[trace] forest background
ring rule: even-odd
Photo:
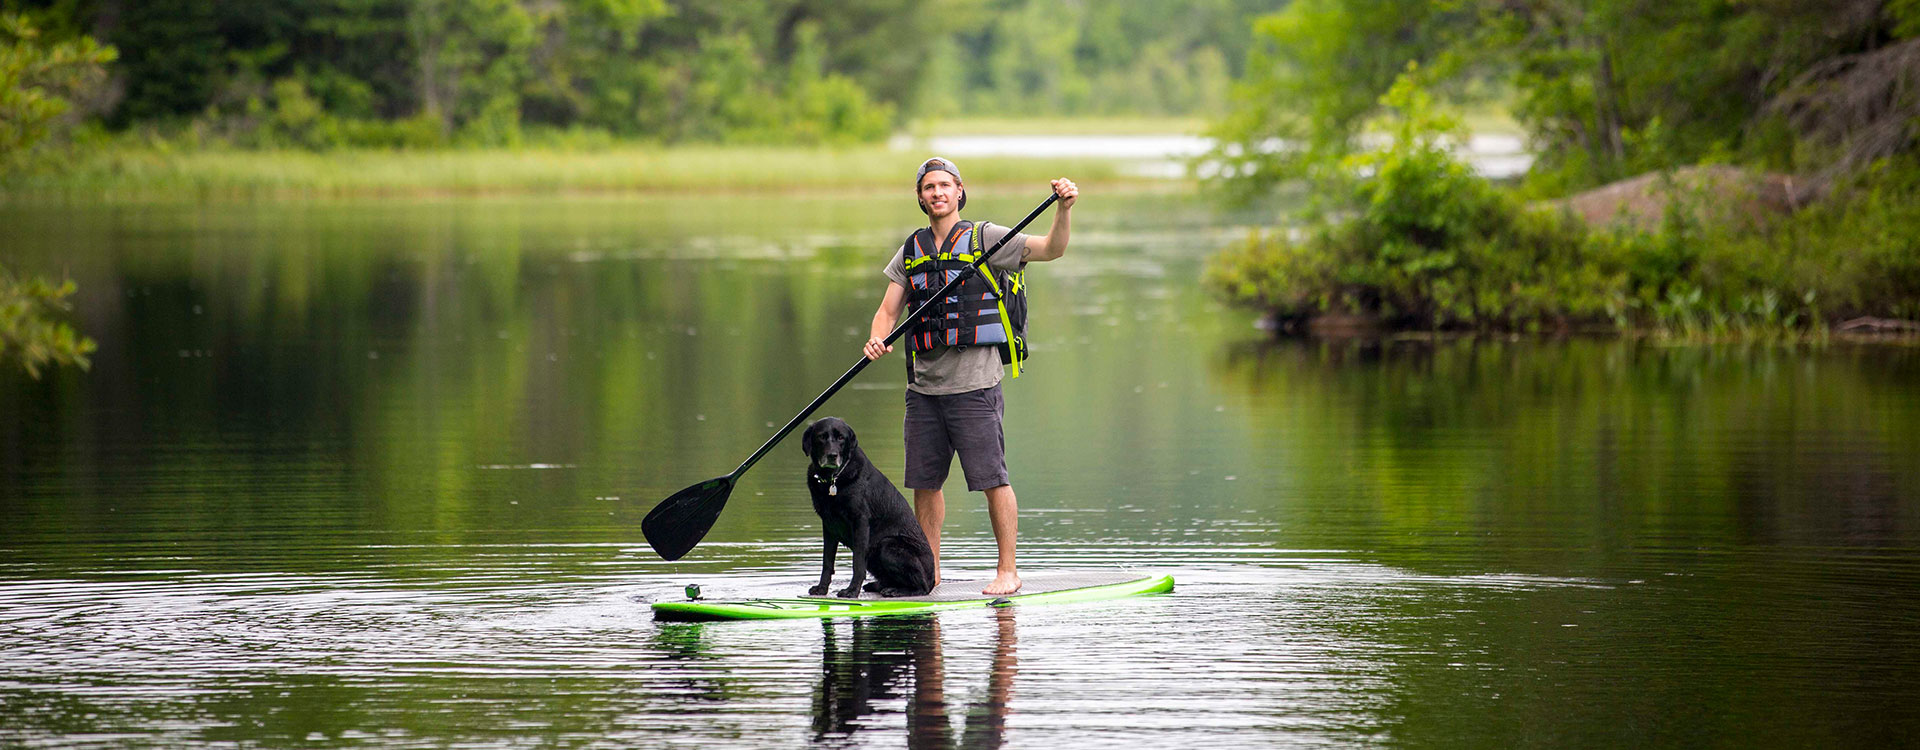
[[[1228,83],[1246,61],[1251,19],[1277,6],[1270,0],[1059,2],[1024,0],[669,2],[665,0],[324,0],[296,3],[218,3],[211,0],[58,0],[42,3],[8,1],[7,7],[37,27],[44,43],[91,37],[117,50],[98,86],[74,92],[76,117],[113,131],[139,131],[192,142],[255,147],[341,147],[515,146],[531,142],[624,140],[780,144],[848,144],[883,139],[910,119],[971,115],[1217,115],[1224,112]]]

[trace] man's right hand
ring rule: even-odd
[[[893,351],[893,347],[886,344],[881,337],[872,337],[865,344],[863,352],[868,360],[876,360],[885,354]]]

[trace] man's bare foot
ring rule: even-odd
[[[1017,574],[1012,572],[997,572],[996,576],[992,582],[982,590],[982,594],[993,595],[1003,595],[1016,593],[1021,587],[1021,580]]]

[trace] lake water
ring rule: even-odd
[[[1143,193],[1085,198],[1067,259],[1034,268],[1033,367],[1007,388],[1009,463],[1022,506],[1021,563],[1029,570],[1133,567],[1177,576],[1169,596],[856,622],[654,624],[646,606],[699,582],[710,596],[799,593],[817,572],[817,536],[796,443],[783,444],[744,479],[708,540],[677,564],[659,561],[639,536],[639,518],[674,489],[728,471],[853,361],[881,289],[879,266],[919,215],[908,198],[735,196],[350,201],[216,206],[0,207],[0,257],[15,269],[69,275],[80,283],[76,321],[101,344],[91,372],[0,382],[0,746],[728,747],[1811,746],[1902,746],[1920,726],[1920,353],[1898,346],[1666,346],[1623,340],[1274,343],[1197,288],[1200,260],[1262,217],[1215,213],[1188,196]],[[901,365],[885,359],[821,410],[853,423],[876,462],[899,480]],[[993,547],[982,502],[952,491],[944,564],[950,578],[990,571]],[[973,195],[973,216],[1012,222],[1044,195]]]

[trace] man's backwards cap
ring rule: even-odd
[[[939,157],[935,157],[927,160],[920,166],[916,175],[914,186],[917,197],[921,182],[926,174],[932,171],[945,171],[953,175],[955,181],[964,184],[964,181],[959,172],[957,166],[947,159]],[[967,201],[966,192],[963,187],[958,204],[958,209],[964,209]],[[927,207],[922,203],[923,213],[928,211]]]
[[[916,175],[914,186],[917,191],[924,176],[931,171],[946,171],[953,175],[957,182],[964,182],[956,166],[949,160],[939,157],[934,157],[927,160],[920,166]]]

